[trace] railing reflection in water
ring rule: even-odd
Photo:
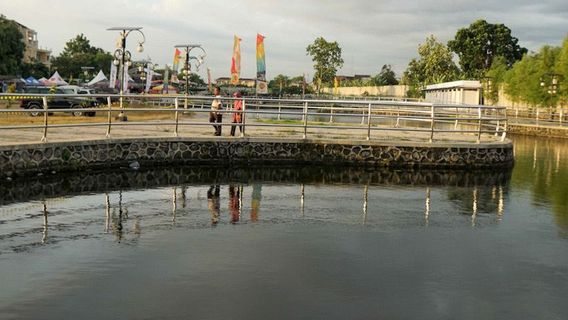
[[[76,228],[86,222],[60,222],[52,225],[50,211],[60,212],[77,196],[89,195],[93,204],[78,212],[102,212],[100,235],[111,234],[119,241],[135,241],[142,232],[142,227],[149,232],[163,228],[204,228],[226,224],[268,223],[304,219],[311,222],[327,222],[375,227],[398,223],[406,219],[417,225],[428,227],[433,221],[437,224],[444,223],[444,219],[463,221],[466,216],[471,226],[478,226],[480,217],[483,224],[498,223],[504,216],[510,172],[419,171],[374,170],[351,168],[302,168],[260,168],[234,169],[186,167],[182,168],[88,174],[57,178],[53,181],[42,179],[14,182],[11,192],[3,192],[1,214],[21,207],[30,212],[29,202],[38,199],[43,213],[41,244],[62,240],[67,229]],[[22,205],[9,205],[26,200],[6,197],[23,194],[17,188],[26,189],[28,202]],[[24,235],[37,228],[30,219]],[[157,207],[147,208],[140,201],[157,202]],[[402,208],[409,211],[406,216],[397,217]],[[92,220],[97,218],[81,216],[70,219]],[[0,238],[10,238],[9,234],[0,234]],[[132,192],[147,192],[135,197]],[[168,201],[170,210],[163,210]],[[5,225],[13,223],[8,218]],[[262,201],[266,193],[268,200]],[[208,212],[209,219],[202,214]],[[123,194],[129,194],[126,201]],[[10,216],[3,214],[2,219]],[[202,208],[207,202],[207,209]]]

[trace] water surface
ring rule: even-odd
[[[176,318],[217,319],[359,319],[380,318],[411,319],[565,319],[568,311],[568,197],[565,186],[568,181],[567,143],[562,140],[515,138],[516,165],[512,171],[473,171],[377,170],[346,168],[221,168],[187,167],[63,175],[53,175],[1,183],[0,192],[0,319],[122,318],[145,319]]]

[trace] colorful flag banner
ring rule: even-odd
[[[116,86],[117,77],[118,73],[117,65],[115,65],[112,61],[111,63],[109,79],[109,88],[110,88],[114,89]]]
[[[178,71],[180,61],[182,53],[178,48],[176,48],[174,54],[173,66],[172,71],[173,69],[173,74],[176,74]]]
[[[256,45],[256,51],[257,73],[257,80],[262,81],[266,81],[266,73],[265,54],[264,41],[265,37],[261,34],[257,34]]]
[[[241,67],[241,60],[240,43],[241,39],[235,35],[234,37],[234,41],[233,54],[231,64],[231,84],[236,85],[239,83]]]

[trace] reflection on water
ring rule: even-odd
[[[347,168],[339,174],[335,168],[303,168],[299,174],[294,168],[260,168],[235,170],[193,168],[157,169],[141,172],[104,173],[69,177],[83,183],[76,184],[60,183],[66,179],[46,183],[42,180],[28,180],[13,186],[34,191],[25,193],[31,199],[39,198],[43,211],[41,219],[33,214],[35,200],[1,207],[2,223],[8,227],[0,235],[0,253],[27,251],[37,246],[33,239],[36,228],[41,225],[41,245],[79,238],[99,238],[111,233],[117,242],[134,242],[141,234],[162,230],[164,226],[198,228],[222,224],[275,223],[301,221],[346,224],[358,224],[371,227],[429,226],[433,222],[438,225],[460,223],[475,227],[499,223],[505,208],[510,172],[422,171],[396,171]],[[4,202],[10,203],[23,193],[14,191],[5,193]],[[99,221],[103,227],[103,234],[88,229]],[[130,190],[123,190],[124,180],[133,183]],[[56,197],[64,194],[74,194],[74,197]],[[206,206],[208,218],[202,217]],[[251,212],[248,217],[242,216],[245,211]],[[51,223],[51,219],[57,219],[59,223]],[[46,198],[46,193],[55,198]]]
[[[518,136],[514,138],[514,147],[516,163],[512,178],[512,185],[516,188],[530,192],[533,205],[539,207],[546,206],[550,206],[554,215],[555,221],[564,236],[568,236],[568,162],[561,159],[568,159],[568,140],[527,137]]]
[[[312,319],[424,318],[441,319],[492,319],[509,318],[562,319],[568,310],[564,300],[568,293],[568,274],[566,198],[564,191],[568,169],[563,161],[565,144],[516,138],[516,167],[512,171],[444,171],[306,167],[246,168],[187,167],[46,176],[0,184],[0,319],[23,318],[83,319],[140,318],[253,319],[259,318]]]

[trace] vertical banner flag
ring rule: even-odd
[[[152,69],[148,68],[147,69],[147,75],[145,87],[145,92],[148,93],[150,89],[154,72]]]
[[[123,66],[123,87],[122,87],[124,92],[128,92],[128,85],[130,77],[128,71],[128,66]]]
[[[162,93],[169,93],[169,85],[168,81],[169,75],[169,68],[166,64],[166,68],[164,73],[163,84]]]
[[[265,54],[264,41],[265,37],[261,34],[257,34],[256,45],[256,51],[257,73],[257,81],[256,90],[257,94],[267,94],[268,90],[266,80],[266,71]]]
[[[179,83],[178,74],[179,66],[181,62],[182,55],[182,51],[177,48],[176,48],[174,53],[173,68],[172,66],[171,82],[174,83]]]
[[[240,43],[241,39],[235,35],[234,37],[234,41],[233,54],[231,64],[231,84],[236,85],[239,83],[241,64],[241,60]]]
[[[211,72],[209,68],[207,68],[208,84],[208,89],[211,93],[212,91],[212,87],[211,76]]]
[[[117,75],[117,67],[112,61],[111,63],[109,79],[109,88],[110,88],[114,89],[116,85]]]

